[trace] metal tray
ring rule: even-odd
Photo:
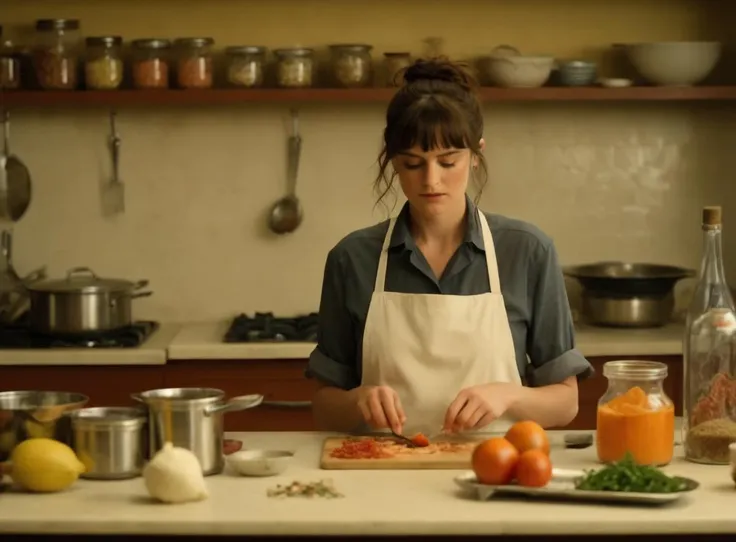
[[[637,504],[658,505],[673,502],[699,487],[699,483],[693,479],[678,477],[686,483],[686,489],[682,491],[673,493],[644,493],[579,490],[575,489],[575,480],[585,474],[582,470],[559,469],[555,468],[552,474],[552,479],[547,486],[540,488],[532,488],[515,485],[496,486],[479,484],[475,475],[472,471],[463,472],[454,479],[456,484],[463,489],[475,493],[479,500],[487,500],[494,496],[525,496],[543,499],[597,502],[613,502]]]

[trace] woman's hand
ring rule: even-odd
[[[474,429],[478,429],[488,425],[505,414],[514,402],[521,387],[515,384],[499,382],[475,386],[461,390],[455,399],[448,408],[444,424],[444,430],[450,432],[459,432]]]
[[[387,386],[362,386],[357,389],[357,404],[366,423],[376,429],[384,429],[389,428],[396,433],[401,434],[403,424],[406,419],[398,394],[391,388]]]

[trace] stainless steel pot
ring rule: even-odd
[[[29,438],[40,437],[52,438],[71,446],[73,441],[70,418],[63,414],[82,408],[89,400],[88,396],[78,393],[51,391],[6,391],[0,393],[0,462],[6,461],[17,444]]]
[[[136,292],[149,284],[147,280],[133,282],[122,279],[111,279],[98,277],[90,268],[78,267],[69,270],[65,279],[41,281],[29,285],[31,306],[30,315],[30,325],[33,330],[44,334],[74,335],[101,332],[129,326],[132,322],[132,299],[153,295],[152,292]]]
[[[578,280],[582,287],[581,301],[583,318],[589,323],[601,326],[639,328],[663,326],[670,321],[675,306],[674,287],[679,280],[696,276],[694,270],[674,266],[639,263],[611,262],[599,262],[592,264],[564,268],[564,274]]]
[[[87,469],[81,476],[90,479],[112,480],[134,478],[141,474],[148,453],[146,424],[148,415],[144,408],[113,407],[83,408],[70,413],[73,436],[73,448]]]
[[[149,457],[153,457],[168,440],[175,446],[191,450],[200,461],[204,475],[218,474],[224,469],[223,446],[224,427],[223,418],[224,413],[243,410],[255,407],[262,403],[263,395],[251,395],[236,397],[226,401],[225,394],[222,390],[210,388],[171,388],[153,390],[132,394],[132,398],[148,406],[149,444]]]

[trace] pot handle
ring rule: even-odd
[[[147,297],[151,296],[154,293],[151,291],[146,291],[148,292],[143,292],[135,293],[131,294],[130,297],[132,299],[138,298]]]
[[[253,394],[254,395],[249,395],[234,397],[230,399],[224,404],[211,406],[205,408],[204,413],[207,417],[216,414],[239,411],[249,409],[257,406],[262,403],[264,398],[263,395]]]
[[[136,281],[133,287],[133,290],[137,290],[141,289],[145,287],[149,284],[149,280],[145,279],[141,279],[143,280]]]
[[[141,394],[136,392],[130,394],[130,397],[134,400],[141,403],[145,403]]]
[[[96,279],[98,278],[95,272],[91,268],[87,267],[75,267],[67,270],[67,278],[66,276],[67,281],[73,280],[74,277],[78,275],[86,275]]]

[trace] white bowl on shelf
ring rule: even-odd
[[[282,474],[288,467],[294,456],[293,452],[276,450],[246,450],[236,452],[225,457],[228,467],[239,474],[246,476],[272,476]]]
[[[718,42],[660,42],[629,44],[623,46],[631,63],[639,74],[652,84],[663,86],[692,86],[704,80],[713,70],[721,57],[722,49],[722,44]]]

